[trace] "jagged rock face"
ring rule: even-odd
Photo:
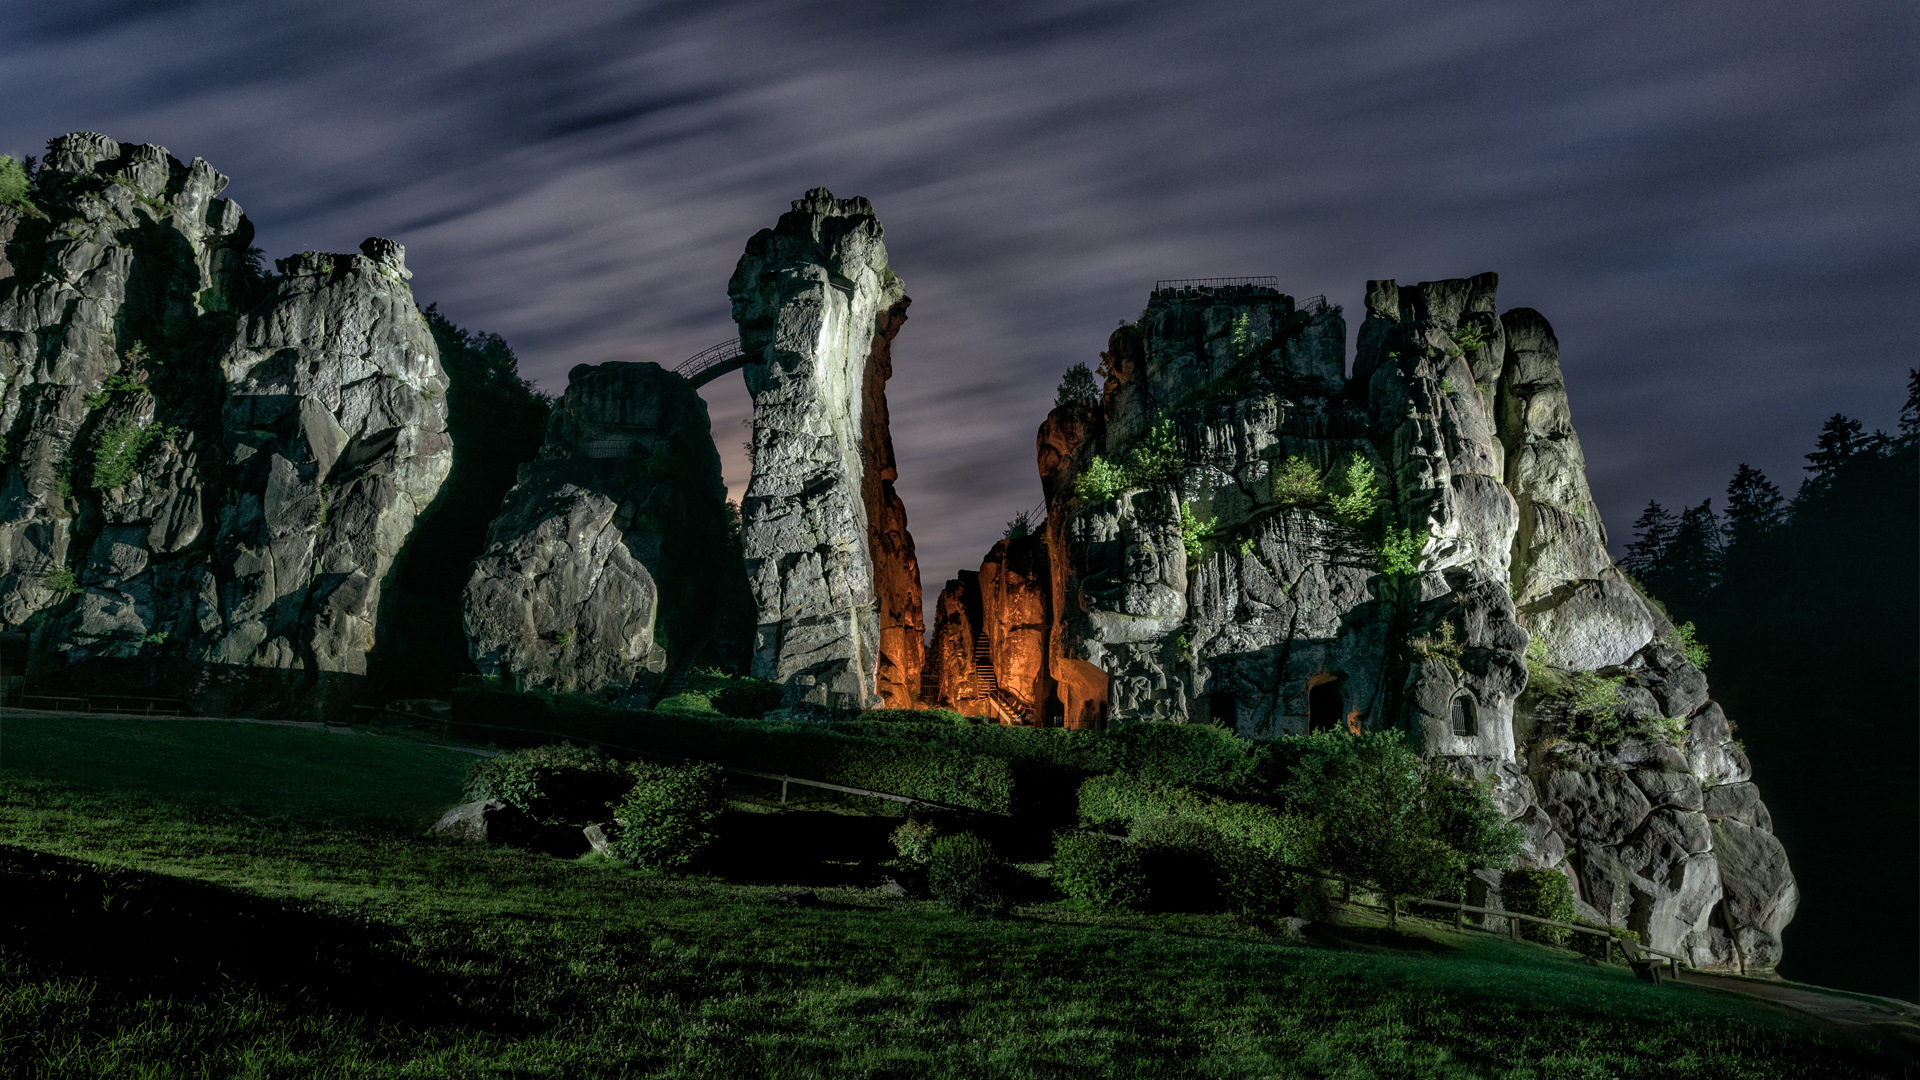
[[[784,684],[787,705],[863,710],[883,700],[878,675],[886,668],[886,693],[904,698],[918,682],[919,659],[904,639],[913,636],[919,603],[918,575],[898,498],[891,495],[891,457],[883,413],[870,418],[865,407],[890,369],[890,342],[906,307],[903,287],[888,267],[880,225],[866,199],[840,200],[816,188],[770,229],[753,236],[728,286],[743,348],[751,359],[743,371],[754,402],[753,476],[742,503],[744,555],[759,611],[753,672]],[[882,626],[891,622],[898,651],[882,662]]]
[[[1141,324],[1114,332],[1103,355],[1104,404],[1055,409],[1035,445],[1047,502],[1053,607],[1047,671],[1070,726],[1172,721],[1221,723],[1258,738],[1329,727],[1400,728],[1483,783],[1526,838],[1519,864],[1565,872],[1586,914],[1638,930],[1652,947],[1686,953],[1702,968],[1769,968],[1798,896],[1747,763],[1701,673],[1663,640],[1672,628],[1612,563],[1586,481],[1551,327],[1530,309],[1496,314],[1496,276],[1486,275],[1407,286],[1369,281],[1352,377],[1342,381],[1338,314],[1255,287],[1156,293]],[[1323,508],[1281,504],[1272,480],[1296,456],[1327,477],[1348,461],[1371,464],[1391,499],[1388,520],[1358,528]],[[1178,479],[1083,505],[1072,492],[1094,453],[1119,460],[1162,413],[1174,420],[1185,465]],[[1535,640],[1555,670],[1618,678],[1625,737],[1594,747],[1570,738],[1567,697],[1530,686],[1528,647]],[[1385,576],[1377,547],[1382,523],[1411,537],[1411,573]],[[1181,506],[1208,528],[1197,559],[1182,552]]]
[[[937,701],[964,714],[1010,723],[1035,724],[1043,722],[1045,705],[1054,697],[1047,649],[1052,620],[1052,581],[1046,538],[1037,534],[998,541],[977,572],[965,571],[949,582],[939,598],[933,646],[939,672]]]
[[[401,245],[370,238],[359,255],[307,254],[280,261],[278,278],[261,277],[243,253],[254,231],[236,204],[218,197],[228,180],[199,159],[184,166],[157,146],[123,146],[102,136],[81,132],[51,142],[35,194],[52,218],[0,207],[0,420],[8,432],[6,477],[0,492],[0,621],[35,624],[35,675],[53,684],[80,679],[96,691],[117,681],[196,697],[206,709],[229,704],[333,711],[352,695],[376,630],[382,580],[418,514],[436,494],[451,464],[442,373],[427,325],[412,301]]]
[[[872,562],[880,635],[874,690],[885,708],[911,708],[918,698],[924,662],[925,630],[918,562],[903,503],[893,487],[898,474],[890,432],[890,416],[884,388],[892,373],[891,342],[905,322],[909,300],[903,297],[882,315],[872,341],[862,388],[862,501],[868,519],[868,551]]]
[[[484,674],[506,677],[519,685],[595,691],[613,688],[648,696],[672,670],[689,667],[732,617],[744,616],[749,606],[704,401],[684,379],[651,363],[613,363],[573,368],[568,388],[551,413],[546,442],[508,495],[466,589],[463,612],[472,658]]]

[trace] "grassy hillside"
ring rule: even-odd
[[[574,861],[424,838],[420,826],[455,799],[470,755],[397,739],[235,723],[6,720],[0,742],[0,1028],[0,1076],[584,1076],[1811,1077],[1901,1075],[1880,1059],[1787,1011],[1690,987],[1652,986],[1562,953],[1434,927],[1395,935],[1360,918],[1313,943],[1211,916],[1112,916],[1035,902],[1003,920],[969,918],[860,887],[819,888],[816,906],[776,906],[750,873],[674,879],[586,859]],[[859,866],[794,870],[805,881],[860,879]],[[738,850],[720,865],[751,867]]]

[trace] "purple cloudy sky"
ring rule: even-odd
[[[1712,3],[932,3],[313,2],[0,2],[0,152],[37,153],[48,137],[81,128],[206,158],[229,175],[272,257],[312,248],[350,252],[368,234],[405,242],[417,292],[466,327],[503,333],[541,387],[558,392],[573,364],[623,358],[673,363],[732,334],[724,285],[745,240],[814,185],[874,200],[914,303],[890,388],[901,481],[929,592],[980,557],[1014,512],[1039,502],[1032,441],[1063,369],[1094,356],[1160,277],[1273,273],[1295,295],[1322,293],[1357,315],[1364,281],[1502,274],[1502,307],[1537,307],[1556,325],[1594,488],[1618,545],[1642,503],[1718,500],[1737,462],[1759,465],[1791,492],[1823,417],[1839,410],[1891,428],[1916,354],[1915,279],[1920,276],[1918,6],[1908,0]],[[745,391],[735,377],[706,388],[732,489],[743,488]]]

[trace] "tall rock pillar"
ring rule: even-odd
[[[905,290],[888,266],[880,225],[867,199],[840,200],[817,188],[749,242],[728,287],[747,362],[743,374],[754,401],[753,474],[742,503],[744,555],[758,610],[753,673],[786,686],[785,704],[850,709],[908,703],[923,662],[918,569],[901,502],[892,491],[893,455],[886,423],[884,383],[891,371],[890,343],[905,318]]]

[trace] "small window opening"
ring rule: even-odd
[[[1451,708],[1451,733],[1456,736],[1474,736],[1478,735],[1476,713],[1473,701],[1467,694],[1454,697]]]
[[[1236,728],[1238,718],[1237,695],[1232,692],[1214,692],[1209,695],[1209,714],[1214,725],[1230,729]]]
[[[1339,679],[1329,679],[1309,688],[1309,732],[1334,730],[1342,726],[1343,720],[1342,697]]]

